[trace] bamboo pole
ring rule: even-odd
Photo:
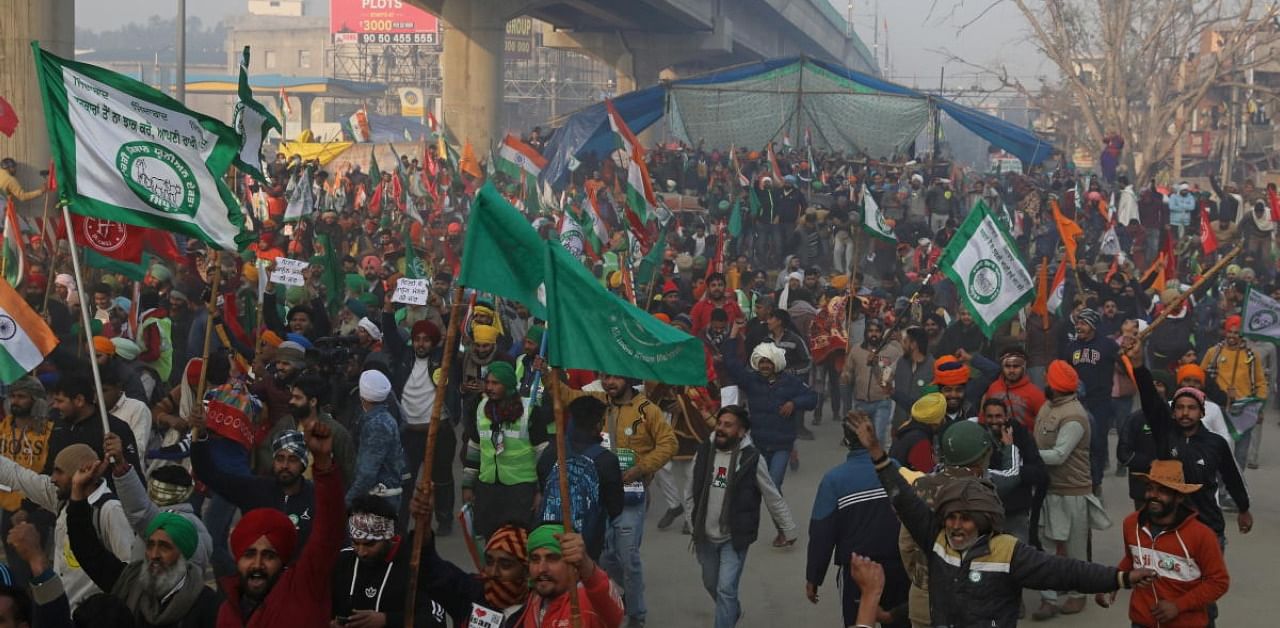
[[[206,389],[208,368],[214,319],[216,315],[217,303],[221,272],[220,250],[215,250],[213,254],[210,282],[210,299],[207,305],[207,314],[206,328],[204,334],[201,367],[195,397],[197,407],[203,410],[203,401]]]
[[[561,371],[558,367],[552,371],[550,384],[553,397],[554,418],[556,429],[556,446],[559,487],[562,511],[561,516],[565,532],[573,532],[572,517],[572,506],[568,479],[566,421],[564,411]],[[571,615],[571,625],[575,628],[582,628],[581,610],[577,593],[577,575],[575,571],[574,582],[569,592]]]
[[[94,390],[103,428],[103,435],[110,433],[110,428],[105,400],[102,391],[101,376],[99,366],[97,362],[97,352],[93,343],[93,336],[88,309],[88,301],[85,297],[81,269],[78,258],[75,253],[76,249],[74,237],[74,230],[70,228],[71,220],[68,205],[62,201],[62,211],[68,228],[67,232],[72,254],[73,269],[79,295],[82,324],[85,335],[87,348],[89,354],[91,371],[94,382]]]
[[[433,495],[432,473],[446,390],[448,386],[452,362],[456,354],[463,315],[463,287],[457,283],[454,288],[449,323],[446,334],[439,379],[436,385],[436,394],[434,398],[422,468],[416,490],[424,491],[428,495]],[[421,554],[425,538],[430,532],[430,512],[427,516],[416,517],[414,541],[410,560],[409,585],[406,596],[404,628],[413,628],[416,606],[416,594]]]
[[[1164,308],[1162,312],[1138,335],[1139,340],[1145,339],[1149,335],[1174,312],[1179,310],[1184,301],[1197,291],[1232,261],[1237,256],[1243,251],[1243,244],[1241,244],[1225,255],[1206,272],[1187,290],[1180,294]]]

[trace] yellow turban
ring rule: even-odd
[[[946,413],[946,397],[937,392],[924,395],[912,405],[910,413],[913,420],[928,425],[938,425],[942,423]]]
[[[246,263],[242,265],[242,274],[246,281],[251,284],[256,284],[258,281],[258,269],[256,265],[251,263]]]
[[[497,342],[499,335],[497,328],[489,325],[478,324],[473,326],[472,331],[473,341],[478,344],[494,344]]]

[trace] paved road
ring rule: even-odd
[[[767,513],[763,513],[761,538],[750,550],[740,589],[744,611],[743,628],[762,628],[783,626],[812,628],[841,626],[839,594],[834,585],[834,570],[829,574],[818,605],[810,605],[804,596],[804,579],[806,531],[816,487],[821,475],[844,458],[839,426],[828,421],[815,428],[819,440],[799,442],[802,463],[799,472],[788,472],[783,490],[801,528],[801,538],[794,549],[778,550],[771,548],[772,528]],[[1253,489],[1255,528],[1249,535],[1240,535],[1234,528],[1234,515],[1229,515],[1227,559],[1232,578],[1231,589],[1221,605],[1220,626],[1251,628],[1276,625],[1277,604],[1272,583],[1280,537],[1280,501],[1275,492],[1258,488],[1276,486],[1280,479],[1280,429],[1273,414],[1266,420],[1267,440],[1262,447],[1261,469],[1247,471],[1246,480]],[[680,534],[678,525],[661,532],[656,527],[664,506],[650,508],[642,551],[645,567],[649,626],[692,628],[712,625],[713,603],[701,585],[699,565],[690,550],[690,537]],[[1095,558],[1100,562],[1115,564],[1121,556],[1120,522],[1130,509],[1125,479],[1108,476],[1104,485],[1104,499],[1115,525],[1109,530],[1094,533]],[[1039,623],[1026,620],[1023,625],[1071,627],[1127,626],[1127,594],[1122,593],[1117,607],[1103,609],[1091,604],[1083,613]],[[441,541],[442,554],[461,565],[468,564],[459,535],[455,534]],[[1025,593],[1028,609],[1039,603],[1034,592]]]

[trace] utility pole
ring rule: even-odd
[[[185,33],[186,17],[186,0],[177,0],[177,32],[175,78],[175,97],[181,103],[185,104],[186,41]]]

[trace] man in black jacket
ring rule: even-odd
[[[341,550],[333,572],[332,585],[332,615],[341,624],[378,625],[399,627],[404,625],[404,609],[410,562],[408,551],[412,544],[396,534],[396,509],[379,496],[360,495],[355,498],[348,510],[348,532],[353,546]],[[446,628],[445,609],[425,595],[417,595],[415,599],[415,627]]]
[[[693,483],[686,499],[685,512],[691,513],[691,527],[696,554],[702,569],[703,584],[715,603],[715,628],[733,628],[741,616],[738,587],[748,548],[757,538],[760,519],[760,503],[763,497],[776,527],[791,546],[796,539],[796,527],[788,507],[772,480],[767,466],[747,435],[751,427],[747,410],[739,406],[726,406],[719,410],[714,438],[698,450],[694,462]]]
[[[218,470],[208,437],[192,439],[191,458],[194,474],[212,490],[222,496],[244,513],[257,508],[272,508],[287,514],[298,531],[298,547],[303,546],[310,532],[314,515],[315,493],[313,482],[303,477],[310,458],[302,433],[287,429],[273,441],[272,478],[253,475],[236,475]]]
[[[116,558],[100,541],[93,523],[93,510],[87,499],[93,485],[109,463],[103,461],[76,471],[72,480],[71,499],[68,505],[68,533],[72,553],[96,585],[125,606],[134,619],[134,625],[150,627],[211,628],[215,625],[221,595],[204,585],[203,571],[190,561],[198,544],[198,534],[193,524],[178,514],[162,512],[153,517],[147,528],[145,559],[126,564]]]
[[[1155,573],[1147,568],[1123,572],[1108,566],[1047,554],[1018,541],[1013,535],[1002,533],[1004,509],[991,484],[977,478],[958,478],[940,487],[932,508],[913,490],[876,438],[872,424],[865,417],[850,418],[855,433],[871,455],[881,484],[889,496],[900,520],[918,546],[935,548],[928,555],[929,606],[932,623],[938,626],[990,626],[995,628],[1016,627],[1023,588],[1104,592],[1147,584],[1155,580]]]
[[[1012,419],[1011,413],[1003,398],[987,398],[983,403],[979,421],[990,431],[992,447],[987,476],[996,487],[1004,509],[1006,530],[1024,543],[1039,547],[1033,536],[1038,528],[1039,513],[1048,483],[1048,473],[1033,437],[1020,422]]]
[[[1147,502],[1146,496],[1147,482],[1144,476],[1137,475],[1148,473],[1152,462],[1158,458],[1157,447],[1142,409],[1138,408],[1129,418],[1118,435],[1117,450],[1117,461],[1123,465],[1128,474],[1128,494],[1133,501],[1135,510],[1143,510]],[[1161,398],[1168,399],[1175,388],[1174,377],[1170,372],[1161,370],[1150,370],[1151,376],[1157,392]]]
[[[44,474],[52,476],[54,461],[58,453],[70,445],[80,443],[91,447],[99,457],[103,457],[104,427],[100,415],[93,382],[88,373],[88,364],[80,364],[76,373],[64,373],[61,379],[52,387],[50,400],[52,407],[60,413],[61,417],[55,424],[48,442],[48,452]],[[120,438],[126,460],[141,476],[137,445],[132,431],[128,424],[113,415],[108,415],[108,424],[111,432]]]
[[[1225,545],[1225,518],[1216,498],[1220,479],[1238,508],[1238,529],[1242,534],[1250,532],[1253,524],[1248,493],[1228,443],[1221,437],[1205,429],[1201,422],[1205,407],[1205,394],[1196,388],[1184,387],[1174,392],[1172,408],[1157,391],[1150,371],[1144,367],[1142,346],[1136,338],[1124,337],[1124,349],[1134,366],[1134,375],[1139,391],[1142,410],[1155,442],[1159,459],[1176,459],[1182,461],[1187,483],[1203,485],[1198,491],[1190,495],[1189,500],[1201,520],[1213,530]]]

